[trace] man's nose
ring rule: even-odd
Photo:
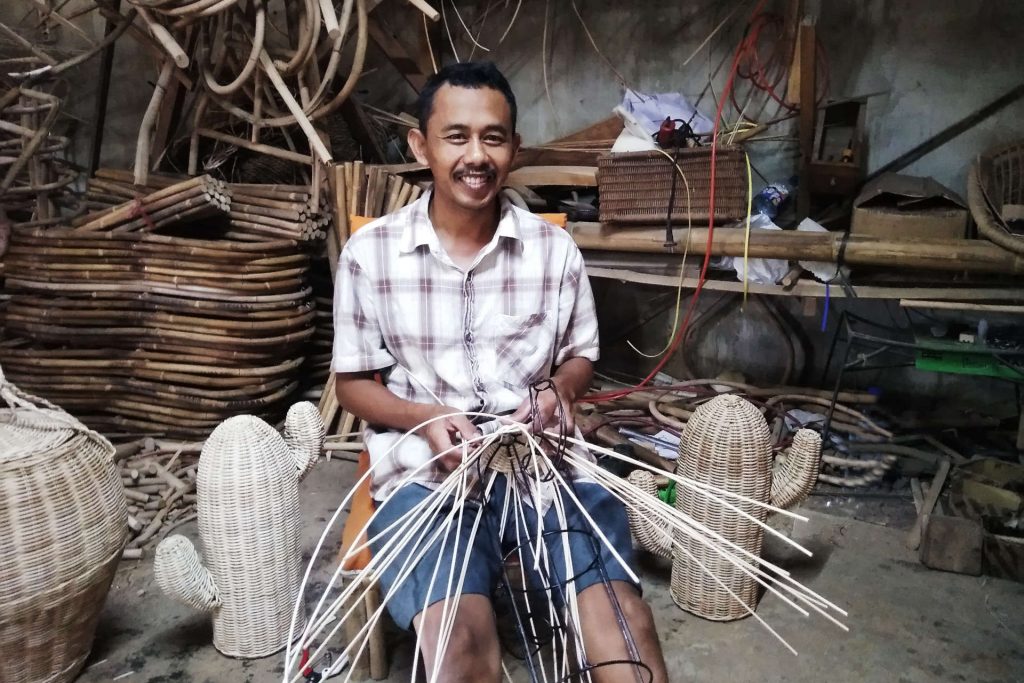
[[[471,138],[465,151],[464,157],[466,164],[479,164],[484,162],[487,158],[485,147],[482,141],[478,138]]]

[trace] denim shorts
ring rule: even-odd
[[[499,474],[485,502],[463,502],[461,522],[456,511],[448,532],[442,530],[455,502],[450,496],[421,528],[407,536],[419,540],[408,543],[396,559],[385,568],[381,577],[382,598],[398,627],[409,630],[414,617],[428,606],[457,594],[480,594],[490,598],[506,576],[506,558],[518,559],[520,568],[512,571],[521,584],[524,577],[530,591],[544,591],[555,604],[560,604],[570,587],[577,593],[604,580],[620,580],[640,588],[596,533],[574,500],[562,490],[565,521],[561,523],[555,504],[549,506],[543,518],[542,535],[547,552],[539,551],[541,570],[536,572],[537,515],[533,507],[524,504],[517,515],[511,502],[506,511],[507,479]],[[572,482],[572,491],[579,503],[625,563],[632,568],[633,557],[631,537],[624,506],[601,486],[587,482]],[[404,519],[415,519],[421,511],[413,509],[434,491],[414,482],[398,489],[385,503],[380,501],[367,529],[374,555],[381,553],[388,539],[400,529]],[[567,576],[566,548],[570,554],[572,576]],[[507,515],[503,537],[498,538],[503,514]],[[464,569],[465,573],[459,590],[459,579]]]

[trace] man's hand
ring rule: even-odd
[[[437,406],[424,418],[439,417],[421,428],[416,432],[426,439],[432,452],[436,455],[446,453],[438,460],[441,466],[450,471],[456,468],[462,459],[462,451],[459,445],[463,441],[479,437],[481,433],[470,421],[465,415],[458,414],[456,410],[447,406]]]
[[[550,429],[558,430],[560,423],[560,419],[564,419],[566,430],[571,433],[575,427],[574,416],[574,403],[566,397],[564,392],[558,388],[556,382],[549,382],[545,388],[536,392],[535,397],[536,412],[532,414],[532,407],[529,395],[507,419],[517,422],[526,423],[534,434]]]

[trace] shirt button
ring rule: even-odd
[[[472,334],[470,333],[466,333],[465,337],[465,341],[468,342],[472,342],[473,338]]]

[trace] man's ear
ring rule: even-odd
[[[408,145],[416,159],[419,163],[429,167],[429,164],[426,153],[426,138],[424,134],[418,127],[408,129],[407,140]]]
[[[511,137],[512,155],[513,160],[518,152],[520,148],[521,144],[521,138],[520,134],[516,133]]]

